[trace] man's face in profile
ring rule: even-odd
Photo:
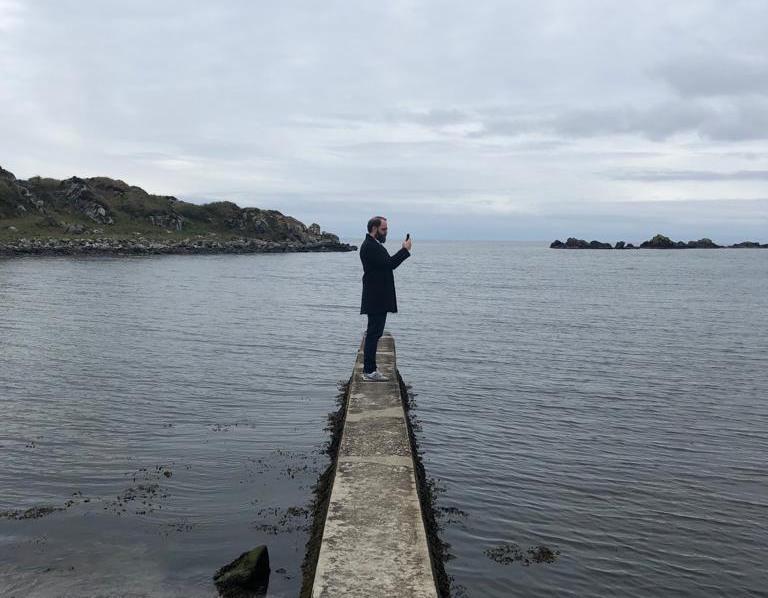
[[[381,243],[385,243],[388,227],[386,219],[382,219],[381,224],[378,228],[375,236],[377,240]]]

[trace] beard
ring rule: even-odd
[[[381,243],[385,243],[386,239],[386,234],[383,234],[379,232],[377,232],[376,235],[376,239]]]

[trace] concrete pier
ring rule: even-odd
[[[397,375],[394,340],[388,333],[379,342],[377,361],[379,371],[389,378],[389,382],[362,382],[362,350],[358,354],[350,385],[345,422],[311,595],[316,598],[349,597],[383,598],[400,597],[436,598],[437,594],[416,482],[414,462]]]

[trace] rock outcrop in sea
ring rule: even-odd
[[[339,241],[338,235],[323,231],[316,222],[309,226],[276,210],[264,210],[253,207],[241,208],[232,202],[222,201],[199,205],[183,201],[171,196],[152,195],[138,187],[106,177],[55,179],[35,177],[22,181],[0,166],[0,255],[57,254],[235,253],[296,251],[353,251],[355,247]]]
[[[651,239],[643,242],[637,247],[630,243],[619,241],[612,246],[611,244],[594,240],[589,242],[585,240],[571,237],[567,239],[565,243],[559,240],[555,240],[550,244],[550,248],[560,249],[680,249],[703,248],[707,249],[730,248],[768,248],[768,244],[763,244],[753,241],[747,241],[727,246],[718,245],[708,238],[685,242],[681,241],[673,241],[664,235],[658,234]]]
[[[243,553],[235,560],[217,571],[214,576],[214,582],[221,598],[249,598],[259,596],[266,596],[271,572],[268,549],[266,545],[259,545],[253,549]]]

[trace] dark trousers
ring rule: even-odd
[[[368,314],[368,323],[364,345],[364,355],[363,372],[370,373],[377,369],[376,362],[376,355],[378,340],[383,335],[387,313]]]

